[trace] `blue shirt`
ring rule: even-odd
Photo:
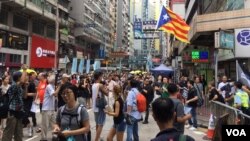
[[[126,100],[127,106],[132,106],[132,111],[128,114],[137,119],[141,119],[141,113],[137,110],[136,97],[137,93],[139,93],[139,92],[136,88],[132,88],[129,92]]]

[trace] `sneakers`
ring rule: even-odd
[[[189,129],[189,130],[194,131],[198,130],[196,129],[198,128],[192,127],[190,128]]]
[[[33,135],[33,128],[31,127],[29,127],[28,132],[28,137],[32,137]]]

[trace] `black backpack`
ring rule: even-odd
[[[80,129],[81,127],[82,129],[81,121],[80,123],[81,117],[81,112],[84,107],[85,109],[85,106],[83,105],[79,105],[77,110],[77,114],[72,114],[66,113],[64,112],[65,106],[65,105],[58,111],[59,113],[59,119],[61,119],[63,115],[68,115],[70,116],[69,127],[71,124],[71,119],[73,118],[77,118],[77,123]],[[86,135],[82,135],[84,136],[82,137],[87,139],[87,141],[91,141],[91,131],[89,131]]]

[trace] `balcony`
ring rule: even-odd
[[[191,29],[189,33],[189,38],[191,41],[199,35],[199,33],[206,32],[216,31],[220,29],[220,28],[224,30],[228,29],[232,29],[239,28],[249,27],[250,19],[250,10],[248,9],[244,9],[240,10],[230,11],[225,12],[221,12],[209,14],[199,15],[195,15],[191,24],[190,23]]]

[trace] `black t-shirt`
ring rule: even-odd
[[[157,134],[156,138],[155,138],[150,141],[179,141],[179,137],[181,136],[181,132],[180,134],[175,128],[169,128],[171,129],[167,129],[162,131]],[[193,138],[187,135],[186,136],[186,141],[195,141]]]
[[[192,99],[196,96],[199,96],[197,95],[197,91],[194,87],[192,88],[188,91],[187,101],[188,100]],[[193,107],[197,107],[197,104],[198,100],[188,103],[188,106]]]
[[[120,97],[114,102],[118,101],[120,105],[119,113],[118,117],[114,117],[113,120],[114,120],[114,124],[118,124],[122,122],[124,119],[123,109],[124,103],[121,97]],[[115,102],[113,106],[114,110],[115,112]]]
[[[147,86],[143,86],[141,92],[146,98],[148,102],[151,102],[153,100],[154,96],[154,91],[152,86],[150,85],[145,85]],[[143,90],[144,88],[147,92],[146,94]]]
[[[222,103],[226,103],[224,101],[224,99],[220,93],[219,95],[219,93],[214,87],[210,92],[209,96],[209,100],[212,100],[216,94],[218,97],[215,101],[218,101]]]
[[[24,109],[27,111],[29,111],[31,108],[33,100],[33,97],[31,96],[27,96],[27,98],[24,98]],[[36,86],[34,82],[29,82],[29,84],[27,90],[28,93],[36,93]]]

